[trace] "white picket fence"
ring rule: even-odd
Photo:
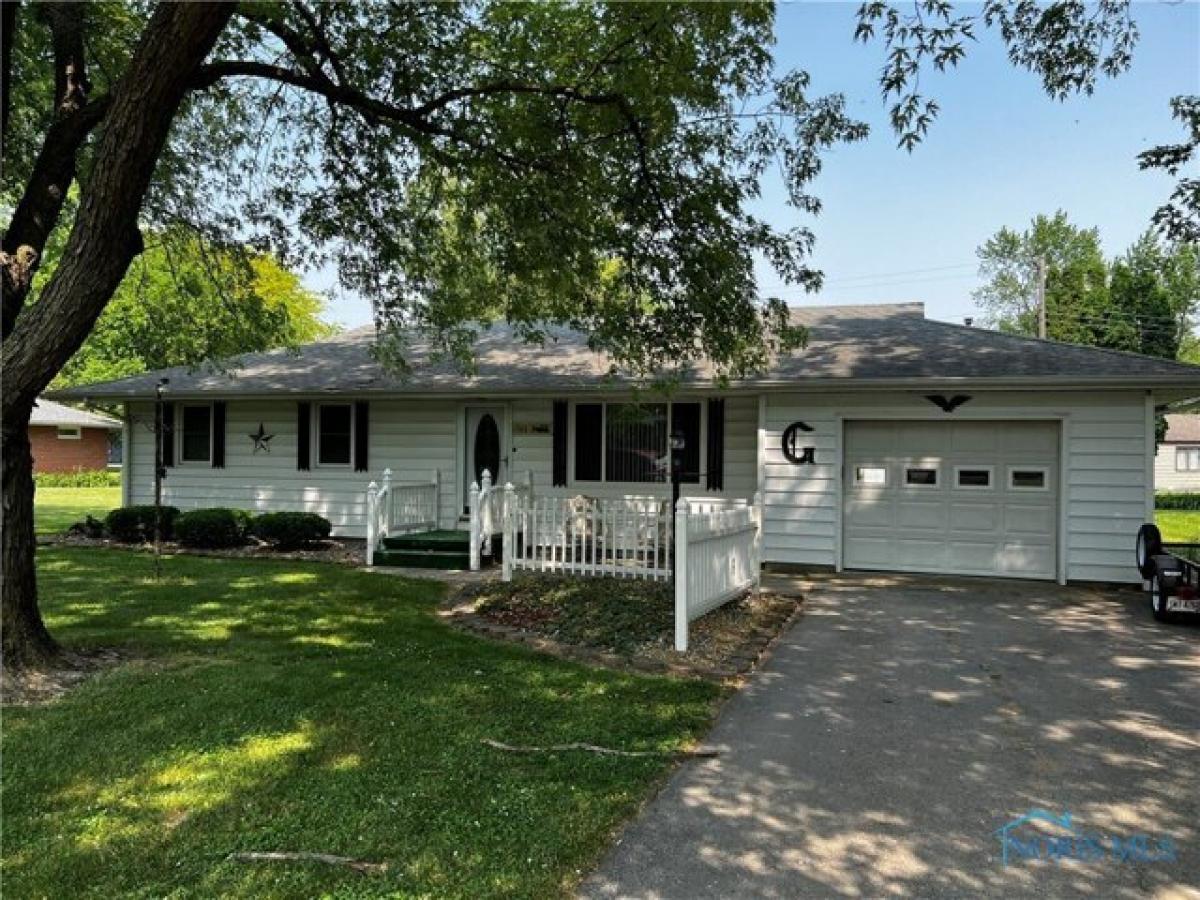
[[[428,482],[393,482],[390,468],[384,470],[381,484],[371,481],[367,488],[366,565],[372,566],[375,552],[386,536],[410,532],[435,530],[438,526],[440,475],[436,469]]]
[[[503,488],[499,485],[493,485],[491,473],[486,469],[481,473],[481,482],[472,482],[468,490],[469,534],[469,566],[472,571],[480,570],[483,557],[494,558],[494,536],[503,530],[504,511],[511,495],[513,502],[527,501],[533,497],[533,470],[527,470],[524,483],[515,486],[510,484]]]
[[[687,651],[689,624],[750,588],[757,589],[761,574],[761,496],[757,493],[750,505],[743,502],[727,506],[697,509],[681,498],[675,512],[675,646],[679,652]]]
[[[581,497],[534,497],[506,485],[503,521],[504,532],[503,577],[506,582],[518,570],[589,576],[609,576],[666,581],[675,578],[675,647],[687,651],[689,623],[759,584],[761,564],[761,498],[757,493],[752,501],[715,502],[680,500],[672,515],[669,501],[653,498],[596,499]]]

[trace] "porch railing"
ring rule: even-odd
[[[393,482],[391,468],[383,470],[381,485],[373,481],[367,487],[366,565],[373,565],[375,551],[389,535],[417,531],[435,530],[439,523],[440,473],[435,468],[429,481],[421,482]]]
[[[492,558],[495,554],[495,535],[502,532],[505,519],[505,510],[510,503],[533,498],[533,470],[527,470],[524,482],[519,485],[507,485],[508,490],[492,482],[491,472],[485,469],[482,473],[480,482],[471,484],[468,493],[468,504],[470,537],[469,564],[472,571],[480,569],[483,558]]]

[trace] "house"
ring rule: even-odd
[[[360,328],[304,347],[243,356],[226,372],[173,369],[60,392],[59,396],[125,404],[125,502],[148,503],[154,494],[154,386],[166,377],[165,500],[180,507],[227,505],[257,510],[308,509],[332,519],[337,535],[364,536],[368,527],[367,484],[390,468],[393,484],[421,485],[430,498],[429,526],[457,527],[470,499],[470,485],[486,470],[500,483],[526,485],[540,497],[669,498],[664,473],[671,459],[683,472],[682,496],[719,503],[761,497],[761,561],[774,565],[1070,580],[1136,582],[1132,548],[1138,526],[1153,516],[1154,423],[1157,408],[1200,396],[1200,366],[1009,335],[925,319],[922,304],[796,308],[794,318],[811,329],[807,348],[779,357],[767,371],[720,389],[702,364],[692,369],[669,399],[645,398],[635,407],[628,382],[609,376],[609,360],[587,348],[584,335],[551,327],[544,347],[521,344],[506,325],[486,329],[476,342],[477,368],[467,376],[414,340],[408,377],[389,374],[372,357],[373,330]]]
[[[122,430],[122,423],[116,419],[68,406],[40,397],[32,411],[28,432],[31,445],[35,473],[62,473],[93,470],[104,470],[108,466],[112,444],[111,438]]]
[[[1189,413],[1166,415],[1167,428],[1164,440],[1159,444],[1155,459],[1154,473],[1156,490],[1173,492],[1200,491],[1200,414]]]

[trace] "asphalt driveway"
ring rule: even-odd
[[[884,578],[824,580],[809,595],[807,610],[749,686],[729,702],[709,739],[723,755],[683,765],[581,888],[581,896],[669,898],[798,897],[1200,897],[1200,627],[1154,623],[1141,594],[1030,583]],[[1005,843],[996,830],[1036,808],[1058,818],[1070,813],[1070,825],[1036,821],[1014,827]]]

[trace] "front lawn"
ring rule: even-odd
[[[1161,532],[1165,543],[1200,543],[1200,511],[1184,510],[1166,510],[1158,509],[1155,514],[1155,521]]]
[[[101,520],[108,511],[121,505],[121,491],[119,487],[37,487],[35,495],[35,509],[34,513],[35,529],[38,534],[62,533],[74,523],[82,520],[89,514]]]
[[[709,723],[718,689],[704,683],[643,677],[586,668],[475,638],[447,627],[433,614],[442,586],[321,564],[168,557],[162,583],[152,582],[149,556],[110,550],[52,549],[39,552],[39,582],[50,630],[71,646],[119,646],[138,658],[92,680],[47,707],[6,709],[3,735],[4,883],[6,897],[131,896],[552,896],[566,893],[668,769],[665,759],[602,756],[584,752],[512,755],[481,745],[483,738],[527,746],[584,741],[623,749],[678,748],[700,737]],[[388,864],[386,872],[366,874],[320,864],[225,861],[229,852],[248,851],[315,851]]]

